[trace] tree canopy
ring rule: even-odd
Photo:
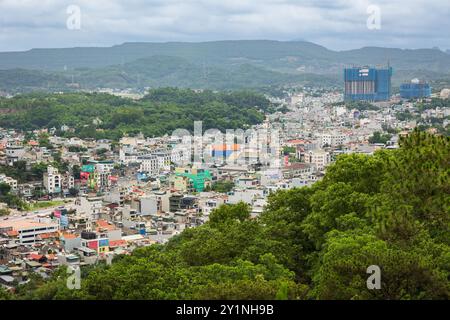
[[[0,126],[28,131],[43,128],[56,128],[58,134],[69,137],[92,138],[100,139],[105,138],[117,140],[125,134],[134,135],[141,132],[147,136],[160,136],[170,133],[179,128],[193,130],[194,121],[203,121],[204,129],[216,128],[220,130],[243,128],[260,123],[264,120],[264,113],[273,111],[275,106],[261,94],[245,91],[231,92],[195,91],[188,89],[163,88],[150,90],[142,100],[134,100],[122,98],[107,94],[93,93],[82,93],[48,94],[39,93],[20,95],[10,98],[0,98]],[[47,145],[48,137],[43,136],[38,138],[41,145]],[[63,125],[73,128],[74,132],[60,130]]]

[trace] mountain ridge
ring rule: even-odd
[[[72,69],[83,67],[96,68],[120,64],[155,55],[167,55],[181,57],[196,63],[206,59],[205,63],[215,64],[220,63],[229,63],[228,59],[237,58],[243,58],[261,60],[270,65],[275,60],[293,56],[303,60],[305,64],[319,62],[339,65],[364,62],[364,55],[368,55],[366,60],[372,60],[376,64],[391,62],[401,62],[401,55],[411,64],[430,57],[438,60],[438,66],[432,66],[434,71],[442,70],[442,64],[446,72],[450,72],[450,57],[444,52],[433,49],[408,49],[373,47],[363,47],[358,49],[335,51],[314,43],[305,41],[244,40],[225,40],[223,41],[199,42],[129,42],[108,47],[87,47],[35,49],[17,52],[0,52],[0,69],[9,69],[18,68],[57,71],[65,68]],[[400,63],[402,69],[410,69]],[[329,69],[324,66],[319,72]],[[354,61],[355,57],[362,61]]]
[[[401,82],[417,77],[428,81],[439,80],[450,81],[450,55],[440,50],[432,49],[408,49],[373,47],[365,47],[358,49],[339,51],[334,51],[313,43],[304,41],[242,40],[228,40],[208,42],[167,42],[163,43],[129,42],[109,47],[87,47],[44,49],[34,49],[23,52],[0,52],[0,91],[17,92],[40,90],[72,90],[74,82],[81,89],[91,90],[97,88],[129,88],[160,87],[164,86],[222,90],[290,85],[320,85],[342,86],[342,68],[361,65],[385,66],[389,64],[394,68],[393,84],[397,85]]]

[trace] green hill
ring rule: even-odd
[[[147,136],[161,136],[179,128],[193,130],[194,121],[203,120],[205,129],[216,128],[221,130],[243,128],[260,123],[264,120],[264,113],[273,111],[276,107],[262,95],[245,91],[238,91],[227,93],[216,93],[209,91],[197,92],[187,89],[162,88],[151,90],[143,99],[136,101],[117,97],[109,94],[89,93],[46,94],[40,93],[17,95],[12,98],[0,98],[0,126],[4,128],[11,128],[30,131],[35,129],[48,128],[60,128],[64,124],[74,129],[73,133],[58,133],[68,136],[75,136],[83,138],[97,138],[118,139],[125,134],[133,135],[141,132]],[[94,124],[93,119],[100,120],[101,124]]]

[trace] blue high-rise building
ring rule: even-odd
[[[414,79],[409,83],[405,83],[400,86],[400,95],[402,99],[415,99],[426,98],[431,97],[431,88],[429,84],[422,81],[420,81],[416,79]]]
[[[388,101],[391,96],[391,86],[392,68],[381,69],[368,67],[353,67],[344,69],[344,80],[345,84],[344,101]]]

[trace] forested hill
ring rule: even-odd
[[[318,73],[341,72],[342,64],[385,64],[389,61],[400,70],[430,70],[438,72],[450,72],[450,55],[437,49],[420,49],[414,50],[406,49],[375,47],[366,47],[358,49],[341,51],[334,51],[313,43],[304,41],[235,40],[192,43],[188,42],[146,43],[126,43],[110,47],[85,47],[54,49],[34,49],[23,52],[0,52],[0,69],[10,69],[17,68],[56,71],[71,70],[83,68],[101,68],[113,65],[121,65],[153,56],[162,56],[180,58],[195,65],[226,66],[248,63],[273,69],[292,71],[299,67],[306,67],[306,71],[312,71]]]
[[[402,139],[400,150],[380,151],[372,156],[359,154],[343,155],[327,171],[325,178],[311,187],[283,191],[273,194],[265,211],[258,219],[250,219],[249,208],[244,204],[220,207],[211,214],[209,222],[200,227],[186,230],[167,244],[137,249],[129,256],[118,256],[111,266],[98,266],[84,270],[80,290],[67,290],[65,269],[61,269],[46,282],[38,278],[21,287],[13,297],[3,294],[5,298],[53,299],[309,299],[450,299],[450,138],[417,131]],[[382,286],[380,290],[367,290],[367,268],[372,265],[380,266]]]
[[[204,129],[216,128],[223,131],[227,129],[245,128],[263,122],[265,113],[274,111],[277,107],[262,95],[245,91],[239,91],[230,93],[206,91],[199,92],[187,89],[163,88],[151,90],[143,99],[137,101],[99,93],[33,94],[19,95],[12,98],[0,98],[0,127],[18,129],[27,131],[44,128],[54,128],[58,130],[64,125],[74,128],[74,132],[57,132],[66,136],[75,135],[82,138],[98,138],[118,139],[125,134],[133,135],[141,132],[147,136],[160,136],[170,133],[179,128],[193,130],[194,121],[204,121]]]

